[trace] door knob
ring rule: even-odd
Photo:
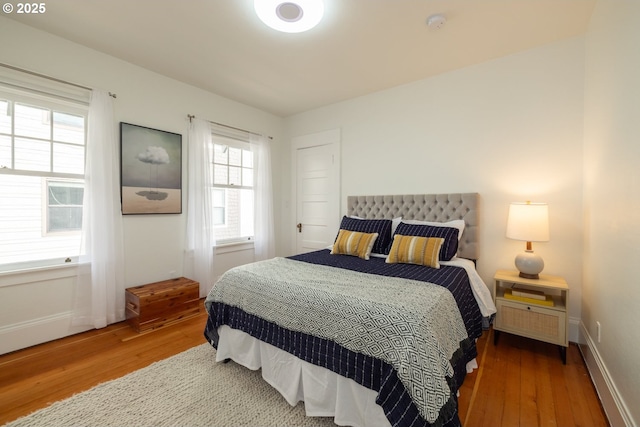
[[[299,222],[296,226],[298,230],[299,233],[303,232],[302,231],[302,224],[300,223]]]

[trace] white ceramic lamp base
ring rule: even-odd
[[[523,253],[518,254],[515,259],[515,264],[520,273],[519,276],[524,278],[533,279],[539,279],[539,273],[543,270],[544,266],[544,262],[542,258],[531,250],[528,250]]]

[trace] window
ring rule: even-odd
[[[78,103],[9,90],[5,91],[0,86],[0,206],[0,269],[9,269],[17,263],[24,263],[28,266],[63,262],[67,258],[79,255],[81,235],[85,153],[85,134],[87,107]]]
[[[213,205],[213,210],[214,226],[226,226],[226,189],[214,188],[213,191],[213,197],[212,201]]]
[[[213,182],[212,199],[216,241],[222,243],[252,240],[254,229],[253,159],[253,153],[248,149],[248,145],[230,138],[214,135],[213,139],[214,145],[212,166]]]
[[[47,221],[46,229],[48,233],[57,232],[76,232],[81,230],[82,226],[82,218],[83,196],[84,190],[82,181],[67,181],[47,180],[47,208],[45,214]]]

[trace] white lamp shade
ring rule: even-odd
[[[536,242],[549,241],[548,205],[544,203],[517,202],[519,203],[511,203],[509,210],[506,237],[517,240],[532,242]]]

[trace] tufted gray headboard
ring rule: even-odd
[[[442,222],[459,219],[463,219],[465,223],[465,228],[459,244],[458,256],[469,259],[477,260],[479,255],[478,236],[478,211],[479,197],[478,193],[456,193],[452,194],[385,195],[379,196],[347,196],[347,214],[369,219],[393,219],[401,216],[405,219],[411,219]]]

